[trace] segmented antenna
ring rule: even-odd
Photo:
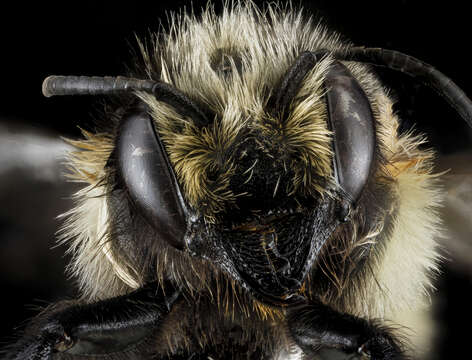
[[[346,54],[339,56],[344,60],[368,63],[373,65],[386,67],[401,72],[418,79],[425,84],[431,87],[449,103],[472,128],[472,102],[467,96],[462,89],[457,86],[451,79],[430,65],[416,58],[397,51],[389,50],[378,48],[352,47],[348,50]]]
[[[180,114],[191,119],[196,126],[203,127],[210,123],[207,117],[194,102],[178,89],[169,84],[152,80],[147,80],[123,77],[99,77],[77,76],[49,76],[43,81],[42,90],[44,96],[48,97],[62,95],[113,95],[127,93],[137,91],[142,91],[153,94],[157,100],[168,104],[175,108]]]
[[[274,114],[279,114],[284,122],[290,111],[290,105],[300,89],[302,83],[308,72],[312,70],[316,63],[317,63],[329,53],[328,51],[323,49],[316,52],[308,52],[308,51],[301,53],[285,74],[277,90],[274,94],[270,101]]]
[[[152,80],[145,80],[123,77],[99,77],[77,76],[55,76],[54,75],[46,78],[43,82],[42,89],[43,95],[47,97],[65,95],[93,95],[116,94],[134,91],[143,91],[152,93],[156,82]]]

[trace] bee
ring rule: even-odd
[[[35,318],[18,341],[7,350],[6,359],[272,359],[300,356],[306,359],[406,359],[408,355],[399,333],[389,322],[405,309],[420,306],[426,297],[439,261],[436,240],[441,223],[437,211],[443,194],[433,170],[434,152],[424,148],[424,136],[399,131],[399,118],[392,109],[394,102],[374,71],[377,66],[403,72],[434,88],[472,126],[472,103],[450,79],[426,63],[396,51],[355,46],[294,10],[271,4],[260,10],[250,2],[235,2],[217,16],[209,6],[199,18],[190,15],[174,18],[169,32],[156,35],[150,43],[140,42],[141,59],[128,77],[49,76],[43,83],[43,95],[104,95],[113,99],[99,131],[85,132],[83,140],[69,141],[77,148],[69,157],[70,178],[85,184],[76,195],[76,206],[67,213],[59,241],[68,245],[73,258],[69,269],[78,282],[81,297],[51,305]]]

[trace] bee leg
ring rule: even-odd
[[[12,360],[48,360],[61,354],[70,355],[104,356],[111,353],[126,355],[127,351],[131,349],[136,352],[137,344],[143,343],[156,329],[171,309],[173,305],[180,296],[180,291],[168,282],[162,287],[156,283],[151,283],[129,294],[93,303],[85,304],[75,301],[63,301],[49,307],[35,318],[26,329],[22,337],[6,350],[5,359]],[[145,354],[138,354],[139,358],[145,358]]]
[[[309,358],[321,358],[325,360],[343,359],[397,360],[406,359],[399,343],[385,328],[352,315],[340,313],[325,305],[320,302],[314,302],[287,309],[287,318],[289,330],[296,343]]]

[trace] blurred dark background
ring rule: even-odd
[[[135,36],[144,37],[158,28],[161,21],[166,28],[166,12],[192,7],[191,2],[175,0],[147,2],[136,1],[121,5],[116,2],[83,1],[27,5],[20,2],[11,3],[0,14],[2,82],[0,88],[0,278],[2,306],[0,328],[0,341],[7,342],[13,333],[14,328],[36,312],[36,307],[66,296],[74,296],[73,283],[65,278],[64,267],[67,262],[63,247],[53,248],[55,241],[54,233],[61,222],[54,218],[71,206],[70,196],[78,185],[63,182],[61,162],[66,146],[58,136],[79,137],[78,125],[90,129],[101,103],[96,98],[80,97],[62,97],[47,99],[41,96],[41,82],[47,75],[121,75],[130,63],[131,49],[136,49]],[[472,217],[471,157],[472,132],[452,109],[429,89],[413,82],[406,76],[381,69],[380,74],[399,100],[397,109],[404,121],[403,128],[408,129],[413,125],[428,135],[441,157],[437,170],[452,168],[447,178],[448,204],[456,210],[446,211],[446,221],[454,240],[444,242],[448,260],[442,267],[443,272],[437,283],[438,292],[434,299],[437,328],[435,359],[447,359],[452,349],[466,354],[468,338],[462,327],[471,323],[472,283],[472,253],[470,221]],[[472,73],[468,51],[470,28],[470,14],[466,2],[452,1],[440,4],[424,1],[365,1],[361,2],[320,0],[316,1],[301,1],[307,12],[324,19],[326,23],[356,44],[394,49],[410,54],[432,64],[449,76],[468,94],[472,96]],[[207,2],[194,0],[192,6],[197,14]],[[221,9],[220,2],[216,2],[216,10]]]

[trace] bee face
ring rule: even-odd
[[[352,57],[370,55],[339,41],[337,36],[321,27],[299,21],[302,15],[289,11],[268,11],[264,15],[245,5],[238,5],[221,19],[206,11],[200,21],[192,17],[176,21],[172,34],[160,38],[151,49],[143,49],[144,65],[137,71],[143,80],[123,80],[126,88],[133,88],[142,106],[140,118],[150,121],[153,136],[161,142],[160,153],[167,157],[164,168],[169,170],[164,182],[179,190],[175,209],[183,211],[172,239],[159,230],[161,203],[149,201],[151,191],[142,196],[130,190],[139,187],[116,179],[133,177],[136,171],[106,160],[116,154],[126,116],[120,115],[103,138],[92,134],[83,147],[94,150],[76,161],[79,176],[91,184],[91,191],[104,198],[98,218],[103,220],[103,234],[80,235],[91,232],[85,224],[86,207],[76,209],[77,218],[70,222],[68,237],[77,238],[73,244],[77,252],[75,270],[92,295],[99,291],[101,281],[89,282],[88,278],[103,279],[103,283],[123,282],[122,286],[108,286],[112,294],[120,294],[156,276],[161,278],[172,277],[178,279],[193,271],[204,272],[197,264],[202,259],[248,290],[260,301],[286,305],[302,294],[309,276],[320,280],[310,289],[328,288],[321,296],[330,299],[346,299],[354,312],[361,312],[355,296],[368,288],[373,303],[379,303],[379,307],[372,307],[372,316],[383,316],[384,305],[375,299],[376,295],[392,291],[391,278],[380,279],[374,275],[390,269],[401,278],[411,262],[385,255],[391,247],[390,254],[413,254],[418,247],[424,249],[412,289],[428,284],[425,267],[434,266],[434,237],[437,218],[431,215],[421,226],[414,227],[403,214],[422,214],[435,206],[438,193],[431,175],[431,153],[418,149],[421,139],[408,134],[398,135],[398,120],[392,110],[392,102],[372,71]],[[405,233],[422,233],[417,243],[408,242]],[[400,303],[411,301],[409,295],[399,295]],[[420,193],[429,194],[417,201],[408,201]],[[359,258],[366,259],[370,272],[359,262]],[[156,193],[167,193],[167,185]]]
[[[323,78],[330,60],[325,59],[315,66],[292,99],[289,114],[274,113],[274,96],[288,67],[281,67],[279,76],[263,86],[254,83],[249,69],[239,77],[218,77],[216,87],[220,81],[225,84],[226,92],[220,95],[227,104],[212,103],[205,105],[212,123],[202,128],[193,126],[171,109],[148,95],[142,97],[151,109],[156,128],[166,146],[167,152],[190,205],[209,222],[215,223],[227,213],[249,212],[274,209],[282,202],[320,196],[326,192],[326,186],[332,179],[332,140],[328,125],[323,85]],[[253,95],[243,100],[234,91]],[[196,98],[199,103],[205,103],[208,99]],[[190,80],[198,82],[198,78]]]
[[[299,291],[320,250],[340,221],[339,212],[348,215],[353,202],[358,201],[370,174],[374,143],[373,118],[368,98],[358,82],[344,65],[329,58],[325,50],[313,52],[302,52],[274,83],[271,91],[250,88],[255,85],[247,80],[237,84],[256,95],[255,100],[245,102],[252,112],[243,107],[224,106],[225,111],[208,117],[214,120],[205,126],[189,126],[179,131],[169,131],[165,116],[157,126],[168,146],[169,157],[181,182],[198,221],[194,221],[185,241],[192,254],[205,258],[217,264],[245,287],[264,295],[265,302],[273,295],[280,300],[290,298]],[[235,85],[226,73],[224,80],[231,90]],[[248,264],[241,253],[255,253]],[[198,231],[204,223],[213,225],[212,230]],[[159,104],[154,104],[154,119],[159,118]],[[284,226],[298,229],[289,233],[283,231]],[[218,231],[218,227],[231,229],[232,233]],[[221,95],[226,99],[233,99],[230,93]],[[298,214],[299,218],[285,217],[289,214]],[[267,248],[267,233],[272,237]],[[212,107],[208,105],[206,113],[212,113]]]
[[[168,134],[176,140],[165,139],[170,157],[178,174],[183,174],[181,182],[195,214],[193,223],[186,240],[186,246],[194,256],[205,258],[218,265],[264,301],[287,301],[298,292],[318,250],[313,241],[316,234],[312,230],[317,209],[323,199],[321,189],[325,189],[331,178],[322,176],[319,163],[326,162],[331,172],[329,147],[325,154],[307,148],[309,143],[318,146],[331,144],[326,120],[315,116],[301,120],[301,131],[311,130],[313,134],[306,134],[305,147],[301,144],[293,145],[297,135],[291,123],[285,128],[278,120],[269,117],[265,113],[261,116],[244,121],[227,143],[220,139],[229,137],[225,123],[228,119],[215,117],[215,124],[200,131],[202,135],[188,138],[185,132]],[[175,150],[185,142],[186,151]],[[186,177],[187,168],[191,166],[193,170],[187,172],[192,176]],[[197,160],[188,154],[196,154]]]
[[[162,104],[147,96],[142,97],[151,108],[155,126],[166,145],[167,152],[193,213],[192,225],[185,238],[186,248],[195,256],[209,260],[264,301],[285,302],[295,298],[321,247],[337,223],[334,194],[329,194],[328,188],[333,182],[333,142],[329,125],[323,81],[330,58],[310,66],[308,80],[299,82],[287,102],[287,110],[277,107],[277,95],[291,70],[285,67],[273,84],[258,90],[251,87],[255,84],[225,72],[222,79],[230,90],[238,86],[246,86],[246,92],[258,95],[251,101],[247,100],[245,104],[231,105],[232,92],[222,95],[228,102],[223,111],[211,113],[217,106],[206,105],[212,123],[203,127],[194,126],[175,114],[172,122],[168,121],[173,110],[163,114]],[[244,70],[233,68],[233,72],[244,76]],[[175,127],[176,121],[185,124],[179,128]]]

